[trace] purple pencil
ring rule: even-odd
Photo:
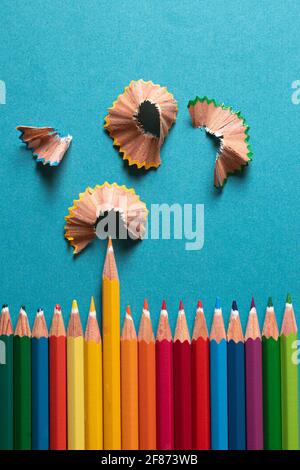
[[[245,365],[246,387],[246,422],[247,450],[263,450],[263,416],[262,383],[262,340],[254,300],[252,297],[251,307],[248,319],[245,338]]]

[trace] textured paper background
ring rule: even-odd
[[[144,296],[148,297],[155,327],[162,298],[166,298],[173,328],[180,298],[184,301],[190,326],[193,320],[197,298],[202,297],[209,325],[216,295],[221,296],[226,322],[233,297],[237,299],[244,325],[253,293],[262,321],[268,296],[272,294],[278,316],[281,321],[286,292],[291,291],[297,309],[299,305],[300,224],[299,220],[299,147],[300,107],[291,103],[291,83],[300,77],[299,66],[300,54],[299,5],[294,1],[191,1],[102,1],[98,0],[52,1],[33,0],[29,2],[1,0],[0,41],[0,79],[5,80],[7,88],[7,104],[0,107],[0,171],[1,177],[0,210],[1,214],[0,253],[1,275],[0,302],[8,302],[15,320],[21,302],[25,304],[32,322],[37,307],[44,306],[49,324],[55,302],[61,303],[66,319],[69,314],[72,298],[76,297],[85,324],[90,295],[94,295],[99,309],[102,268],[106,243],[96,242],[75,260],[63,236],[64,216],[75,197],[88,186],[108,180],[134,187],[146,203],[205,203],[205,246],[200,252],[184,251],[184,241],[144,241],[128,248],[114,243],[122,288],[122,310],[130,301],[135,319],[139,318]],[[179,102],[178,120],[162,148],[162,167],[143,175],[129,168],[117,154],[102,127],[107,108],[130,81],[138,78],[150,79],[169,88]],[[253,163],[243,177],[231,177],[221,197],[213,189],[214,146],[204,133],[191,127],[186,104],[198,94],[216,98],[240,110],[249,123],[254,156]],[[37,167],[30,153],[21,146],[15,126],[20,125],[51,125],[75,138],[60,168]]]

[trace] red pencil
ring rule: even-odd
[[[192,450],[192,444],[191,391],[191,346],[190,337],[182,302],[180,303],[174,340],[174,440],[175,444],[174,446],[176,450]]]
[[[50,449],[55,450],[66,450],[67,446],[67,419],[66,404],[67,406],[66,383],[67,372],[66,367],[66,334],[60,306],[56,304],[54,311],[49,339],[49,402],[50,440]]]
[[[193,445],[193,450],[206,450],[210,449],[210,371],[209,340],[206,322],[201,301],[199,301],[196,314],[192,342],[192,407],[193,411],[192,415]]]
[[[174,411],[173,388],[173,347],[172,336],[169,324],[165,301],[163,301],[156,338],[156,405],[157,447],[158,450],[174,450]]]

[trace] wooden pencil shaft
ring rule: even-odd
[[[82,336],[77,337],[67,337],[67,390],[68,428],[68,450],[84,450],[85,446],[84,406],[84,341]]]
[[[102,348],[100,343],[88,340],[89,341],[85,341],[85,444],[86,450],[103,450],[103,435],[102,386]]]
[[[13,335],[0,335],[0,340],[1,356],[4,360],[0,365],[0,392],[1,396],[0,403],[0,450],[12,450],[14,441],[13,436],[13,419],[14,421],[13,412]]]
[[[299,447],[299,436],[298,413],[298,364],[292,359],[295,352],[295,347],[297,340],[297,334],[292,333],[287,336],[281,335],[280,338],[281,362],[281,392],[282,414],[282,448],[285,450],[297,450]]]
[[[103,411],[104,433],[104,449],[111,450],[121,450],[121,408],[120,385],[120,299],[119,284],[118,280],[111,280],[104,278],[102,286],[102,306],[103,348]]]
[[[28,337],[23,337],[15,336],[14,339],[14,450],[31,450],[31,339]]]
[[[263,404],[264,426],[264,450],[282,450],[282,430],[281,407],[281,377],[280,354],[280,341],[272,338],[267,338],[263,336],[262,339],[262,351],[263,373]]]

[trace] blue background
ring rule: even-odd
[[[122,310],[130,303],[137,322],[140,315],[144,296],[148,296],[155,328],[162,298],[166,298],[173,329],[175,324],[179,298],[183,299],[189,322],[192,327],[197,298],[202,297],[209,326],[216,294],[221,297],[226,321],[229,315],[232,298],[237,298],[244,327],[253,293],[262,323],[268,296],[272,294],[278,317],[281,321],[287,291],[291,291],[297,312],[300,288],[299,215],[299,141],[300,107],[291,103],[292,82],[299,78],[300,47],[299,6],[296,1],[166,1],[104,0],[51,1],[33,0],[29,2],[1,0],[0,41],[0,77],[7,85],[7,104],[0,107],[0,168],[1,180],[0,203],[1,218],[0,245],[1,278],[0,291],[1,302],[8,302],[15,321],[21,303],[25,304],[32,324],[37,307],[44,306],[49,325],[55,303],[60,303],[67,321],[73,297],[77,298],[84,323],[92,293],[100,306],[101,276],[106,244],[97,240],[75,260],[63,236],[64,218],[72,202],[85,188],[107,180],[134,187],[145,203],[205,203],[205,244],[201,251],[185,251],[185,241],[145,240],[126,249],[122,244],[114,243],[122,289]],[[162,166],[156,171],[138,173],[122,161],[102,127],[107,109],[130,81],[141,78],[165,85],[175,96],[179,105],[178,118],[162,149]],[[213,187],[214,147],[203,131],[192,129],[186,103],[198,94],[212,97],[241,111],[250,126],[253,162],[242,177],[230,177],[222,194],[217,194]],[[15,127],[19,125],[55,126],[63,135],[70,133],[75,138],[62,164],[56,168],[41,167],[20,143]]]

